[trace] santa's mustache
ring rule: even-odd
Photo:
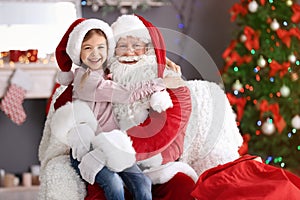
[[[142,55],[138,56],[118,56],[116,57],[119,62],[136,62],[144,58],[145,58],[146,55]]]

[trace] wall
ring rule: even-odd
[[[0,168],[5,169],[5,171],[15,173],[21,173],[25,171],[28,171],[30,166],[39,163],[37,154],[38,150],[39,143],[41,139],[43,128],[44,123],[46,115],[45,114],[46,100],[42,99],[43,100],[25,100],[23,104],[24,109],[27,115],[27,119],[23,125],[19,126],[15,125],[1,110],[0,115]]]
[[[230,16],[228,10],[238,0],[225,0],[227,1],[211,0],[207,1],[193,0],[186,1],[182,0],[173,0],[175,6],[169,6],[154,8],[145,12],[136,12],[152,22],[155,26],[177,31],[182,31],[178,27],[179,20],[176,16],[181,12],[184,19],[184,23],[186,27],[185,33],[194,40],[203,46],[216,64],[218,68],[222,68],[222,60],[221,55],[231,39],[231,34],[235,25],[230,23]],[[25,100],[24,107],[27,114],[27,121],[21,126],[16,126],[0,110],[0,168],[4,168],[7,171],[14,173],[21,173],[28,170],[29,166],[38,163],[38,159],[37,155],[39,143],[41,138],[45,119],[45,114],[46,99],[39,100]],[[168,56],[181,65],[184,76],[188,79],[201,78],[201,74],[198,74],[196,70],[185,60],[180,56],[168,52]],[[89,18],[91,17],[98,18],[102,18],[110,24],[121,14],[118,11],[110,13],[103,17],[100,11],[94,14],[89,7],[83,7],[83,17]],[[205,65],[199,56],[199,63],[203,64],[204,68],[210,67],[210,65]],[[192,50],[182,44],[183,49]],[[180,11],[176,12],[176,6]]]

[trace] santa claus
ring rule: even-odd
[[[41,163],[41,180],[40,199],[83,199],[86,194],[85,186],[83,182],[70,166],[69,155],[69,146],[62,143],[59,139],[68,133],[70,113],[80,113],[80,119],[86,121],[87,123],[92,121],[93,115],[87,106],[76,104],[65,103],[71,99],[72,86],[70,85],[67,87],[59,87],[52,97],[52,101],[45,125],[44,133],[39,150],[39,156]],[[154,199],[158,198],[175,199],[173,198],[187,199],[191,198],[190,193],[193,187],[197,177],[194,171],[186,164],[182,163],[179,165],[176,164],[172,165],[175,170],[167,176],[160,180],[152,182],[162,184],[156,184],[153,188]],[[179,101],[173,94],[173,111],[168,113],[173,113],[174,117],[183,116],[181,120],[172,120],[164,114],[159,119],[167,119],[168,127],[161,130],[158,127],[151,131],[158,131],[161,133],[150,133],[156,137],[149,138],[155,143],[149,143],[149,140],[142,140],[143,143],[149,144],[144,146],[152,147],[146,150],[146,158],[150,157],[149,153],[156,149],[156,151],[161,152],[173,141],[177,138],[178,133],[184,131],[190,112],[190,100],[189,95],[181,100],[186,101],[188,106],[185,107],[184,116],[180,112],[181,106],[185,104]],[[70,70],[70,60],[65,54],[65,50],[68,39],[63,39],[59,45],[57,51],[57,60],[61,68]],[[93,199],[100,198],[103,193],[95,192],[89,187],[86,199]],[[76,24],[75,22],[66,33],[68,36]],[[169,134],[162,133],[169,133],[165,130],[175,129]],[[158,139],[156,135],[164,136]],[[184,91],[188,91],[187,88],[182,88]],[[91,26],[86,20],[85,24]],[[180,171],[186,171],[187,175],[183,173]],[[143,167],[147,166],[145,161]],[[64,57],[59,55],[64,53]],[[181,94],[186,96],[186,92]],[[145,155],[142,151],[140,155]],[[101,191],[98,187],[96,191]],[[61,177],[65,178],[62,181]],[[141,144],[136,146],[143,146]],[[162,76],[157,74],[158,77]],[[142,129],[147,129],[143,127]],[[179,193],[179,188],[181,189]]]
[[[192,199],[190,193],[198,176],[192,168],[186,163],[177,161],[182,153],[183,149],[183,140],[188,121],[191,111],[190,93],[187,87],[181,87],[176,89],[168,90],[168,95],[164,94],[165,98],[171,97],[173,106],[164,112],[160,106],[156,106],[157,96],[153,95],[149,98],[145,98],[130,104],[114,104],[114,113],[117,117],[122,130],[126,130],[132,140],[139,166],[142,168],[144,173],[151,178],[153,186],[152,194],[154,199]],[[115,53],[115,57],[111,59],[108,65],[112,75],[113,80],[125,85],[164,76],[179,76],[181,75],[165,69],[166,63],[166,54],[163,40],[159,31],[150,23],[141,17],[133,15],[122,15],[112,26],[117,43]],[[102,198],[103,193],[98,185],[90,186],[89,184],[87,199],[95,199]],[[175,188],[181,188],[177,191]]]
[[[122,128],[126,129],[133,142],[134,147],[137,153],[137,159],[144,172],[153,180],[153,199],[192,199],[190,194],[194,186],[196,177],[209,168],[235,160],[238,156],[238,149],[241,144],[242,140],[236,125],[234,115],[223,90],[214,83],[203,81],[186,81],[187,87],[182,87],[168,92],[172,100],[173,107],[161,113],[153,110],[148,110],[147,103],[149,99],[136,105],[123,106],[115,105],[115,111],[120,121]],[[105,199],[102,190],[96,185],[88,185],[87,195],[85,185],[70,166],[68,153],[69,147],[60,143],[51,133],[50,123],[53,113],[55,113],[54,106],[59,109],[71,98],[69,87],[60,87],[55,92],[46,123],[39,153],[42,167],[41,178],[41,199],[94,199]],[[134,56],[117,54],[118,50],[130,50],[134,52],[141,50],[137,44],[133,45],[128,42],[123,46],[117,46],[115,59],[111,60],[111,70],[113,74],[113,78],[121,83],[133,82],[143,79],[150,79],[155,76],[161,77],[169,71],[165,69],[166,59],[166,53],[163,39],[157,28],[141,17],[130,15],[120,16],[113,26],[116,43],[129,36],[145,43],[145,52],[141,55]],[[83,108],[74,107],[75,111],[85,114],[90,114]],[[141,122],[145,121],[138,126],[131,127]],[[197,175],[189,166],[193,167]],[[179,75],[171,73],[175,76]]]
[[[189,168],[188,164],[192,166],[198,175],[212,167],[232,161],[239,157],[238,150],[242,143],[242,139],[236,125],[234,115],[230,105],[222,89],[214,83],[205,81],[186,81],[187,87],[183,87],[175,90],[168,90],[174,105],[173,107],[160,114],[150,109],[151,100],[147,99],[143,101],[128,105],[114,104],[114,111],[119,120],[122,129],[126,130],[133,141],[133,145],[137,153],[137,158],[141,167],[145,169],[144,173],[151,177],[154,184],[162,184],[161,190],[166,193],[171,191],[165,190],[164,184],[173,183],[172,187],[176,188],[177,181],[171,182],[179,173],[185,176],[195,177],[195,175]],[[159,76],[181,76],[165,68],[165,49],[164,42],[157,28],[140,16],[130,15],[123,15],[116,20],[112,25],[115,39],[117,43],[116,47],[115,56],[110,62],[110,69],[113,80],[125,85],[130,83],[134,83],[144,80],[149,80]],[[173,189],[172,198],[165,196],[165,199],[188,199],[189,195],[185,197],[178,194]],[[101,194],[101,190],[96,186],[94,187],[89,187],[89,191],[93,191],[93,195]],[[141,125],[137,126],[140,122],[144,122]],[[156,194],[153,192],[154,200]],[[149,117],[144,121],[147,116]]]

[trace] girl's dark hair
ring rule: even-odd
[[[95,33],[101,36],[105,37],[105,38],[107,42],[107,38],[105,34],[102,30],[98,29],[92,29],[88,31],[83,39],[83,43],[84,42],[89,39],[90,39],[93,33]]]

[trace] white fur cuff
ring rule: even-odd
[[[93,148],[100,148],[104,153],[107,159],[106,162],[107,167],[116,172],[119,172],[133,165],[136,161],[134,148],[132,146],[132,142],[128,136],[123,132],[119,130],[114,130],[110,132],[105,132],[101,133],[95,137],[92,141]]]
[[[189,176],[190,177],[196,182],[198,178],[198,176],[192,167],[191,168],[188,164],[181,162],[171,162],[164,165],[158,166],[160,167],[155,167],[148,170],[144,170],[145,175],[149,176],[152,181],[152,184],[162,184],[167,182],[171,179],[179,172],[181,172]]]
[[[150,102],[150,104],[153,110],[156,111],[160,113],[168,109],[169,108],[173,107],[173,104],[169,94],[165,89],[164,91],[156,92],[155,93],[151,95]]]
[[[145,169],[150,168],[157,167],[161,165],[163,160],[161,153],[157,154],[156,155],[144,160],[139,161],[138,164],[140,167],[141,165],[141,168]]]
[[[96,132],[97,126],[97,121],[92,111],[86,103],[78,100],[71,103],[70,102],[61,107],[53,114],[50,126],[53,135],[54,134],[58,139],[58,140],[67,145],[68,145],[67,135],[70,130],[77,125],[84,123],[87,123],[92,130]]]

